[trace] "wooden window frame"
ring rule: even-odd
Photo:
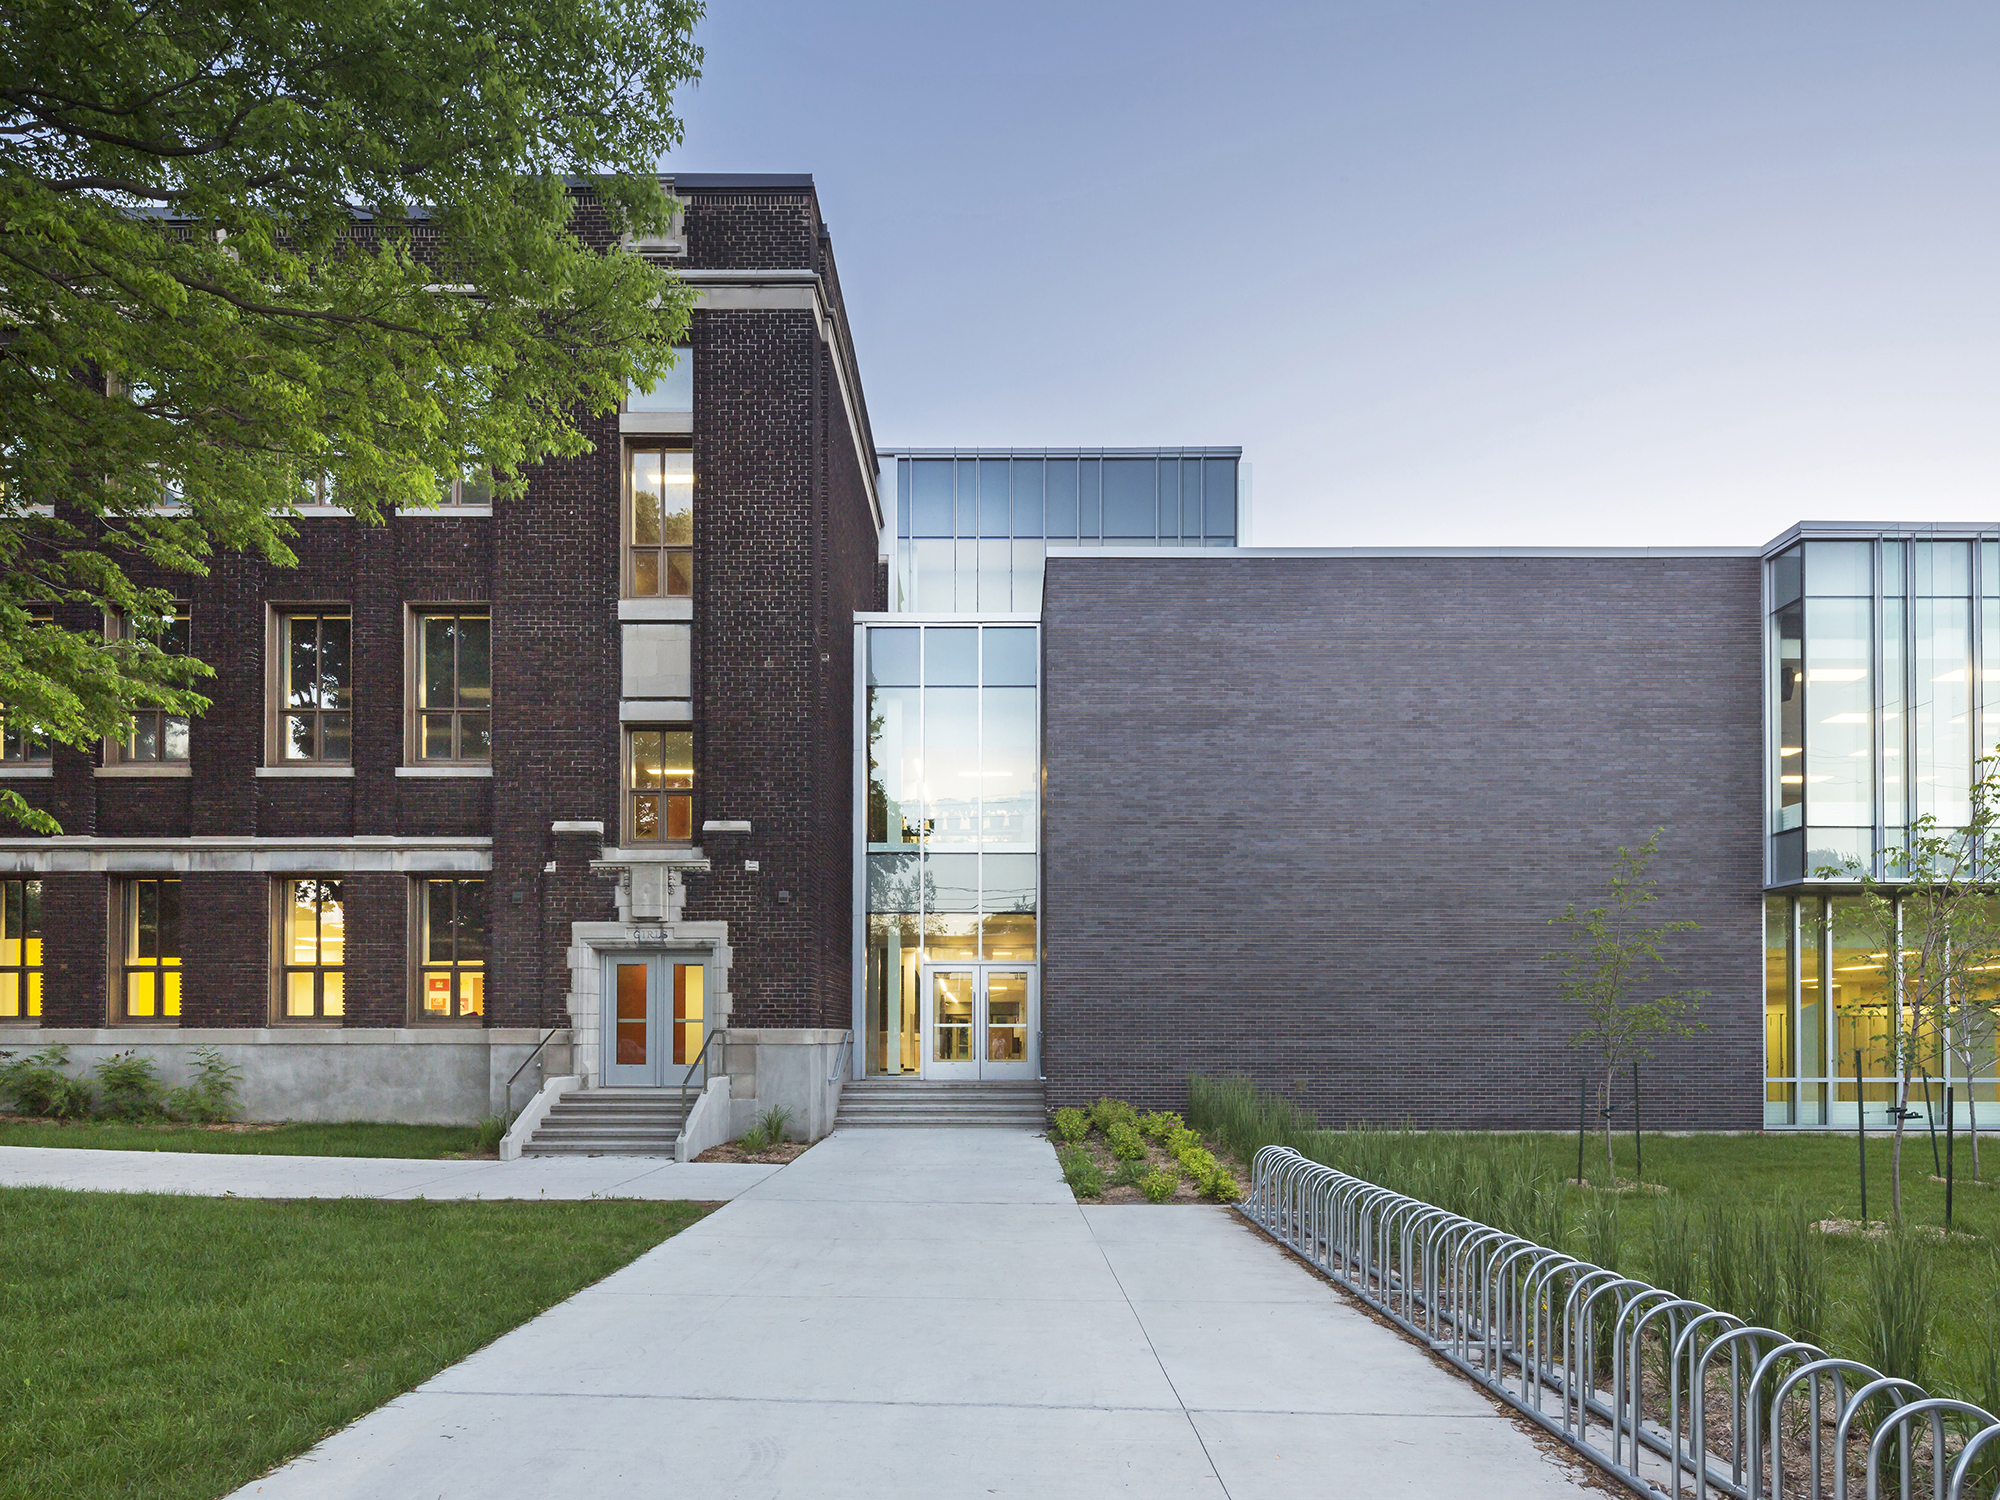
[[[5,704],[0,702],[0,765],[16,767],[47,766],[52,764],[52,748],[50,742],[8,727]],[[53,606],[35,606],[28,610],[31,626],[54,625]]]
[[[438,603],[411,604],[406,611],[405,640],[404,764],[408,766],[487,768],[492,767],[493,697],[492,609],[486,601],[468,601],[461,603]],[[444,616],[484,618],[487,622],[488,692],[485,709],[456,706],[448,710],[427,710],[423,705],[423,632],[425,620]],[[487,721],[489,750],[483,757],[424,755],[424,718],[427,713],[449,713],[452,717],[452,739],[454,750],[462,749],[463,715],[485,713]],[[454,700],[459,697],[454,683]]]
[[[30,876],[11,876],[0,880],[0,945],[4,944],[18,914],[19,930],[15,962],[5,962],[5,946],[0,947],[0,979],[12,979],[16,1015],[0,1015],[0,1025],[41,1025],[45,998],[46,941],[42,911],[44,892],[41,878]],[[35,920],[31,930],[28,921],[28,887],[34,887]],[[29,963],[29,942],[37,944],[39,962]]]
[[[434,1026],[478,1026],[486,1023],[487,985],[490,981],[492,879],[487,875],[432,873],[414,876],[409,883],[411,1024]],[[478,883],[486,895],[484,951],[489,956],[467,962],[456,955],[450,962],[432,962],[427,941],[433,883],[451,883],[455,901],[459,884]],[[426,1009],[427,978],[438,973],[452,976],[450,1014],[439,1014]],[[465,1011],[460,979],[469,973],[480,976],[479,1010]]]
[[[699,795],[698,748],[694,742],[692,725],[684,723],[636,723],[622,726],[620,768],[621,790],[620,799],[621,843],[627,847],[654,848],[687,848],[696,844],[699,825],[695,802]],[[693,764],[688,787],[637,788],[635,784],[633,743],[635,735],[645,733],[687,734],[690,738],[690,759]],[[686,800],[687,838],[643,838],[639,836],[637,815],[638,799],[643,795],[656,795],[668,800]],[[663,812],[662,826],[668,828],[670,815]]]
[[[110,1021],[113,1026],[180,1026],[185,1010],[186,991],[184,977],[172,1001],[174,1012],[168,1015],[167,975],[184,976],[185,914],[183,883],[176,875],[129,875],[111,881],[108,932],[110,943]],[[171,883],[175,888],[175,953],[170,962],[157,951],[150,961],[132,952],[137,934],[138,919],[135,909],[146,885],[161,886]],[[151,976],[154,1008],[152,1014],[135,1014],[130,1004],[132,978]]]
[[[272,767],[321,767],[352,766],[357,714],[355,687],[357,634],[352,606],[342,601],[308,601],[269,605],[267,622],[266,681],[266,765]],[[349,626],[345,692],[349,701],[346,709],[313,707],[298,712],[314,714],[314,749],[323,749],[325,715],[343,713],[347,716],[348,750],[344,756],[289,757],[286,721],[295,715],[286,692],[291,621],[302,618],[346,618]]]
[[[634,535],[635,520],[632,478],[635,456],[643,451],[686,454],[692,467],[693,447],[687,440],[627,438],[621,449],[621,597],[628,599],[692,598],[696,584],[694,551],[699,531],[699,506],[694,495],[690,495],[690,541],[685,545],[639,546]],[[635,587],[636,559],[641,552],[654,553],[663,588],[657,593],[639,594]],[[671,588],[671,560],[678,555],[686,559],[687,589],[676,593]],[[698,482],[691,482],[690,491],[698,489]]]
[[[270,888],[270,950],[272,958],[271,1011],[273,1025],[304,1026],[339,1026],[345,1024],[345,961],[348,897],[345,874],[295,874],[277,877]],[[294,963],[287,942],[287,927],[292,905],[292,887],[303,880],[338,886],[342,933],[342,959],[337,965],[324,963],[324,903],[316,907],[315,962],[311,965]],[[291,975],[310,972],[313,976],[311,1014],[291,1014],[288,1003]],[[330,1014],[326,1009],[325,976],[331,972],[341,975],[341,1009]]]
[[[132,711],[124,739],[105,739],[102,743],[102,763],[107,766],[119,766],[167,775],[186,774],[191,764],[191,720],[160,708],[143,708]],[[191,601],[173,600],[175,624],[185,623],[186,628],[178,649],[168,654],[191,655],[193,650]],[[106,612],[104,628],[106,640],[132,640],[130,617],[119,613]],[[142,721],[150,721],[153,743],[158,753],[148,757],[137,754],[138,729]],[[185,753],[177,756],[165,753],[170,727],[179,725]]]

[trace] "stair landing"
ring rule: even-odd
[[[1044,1130],[1047,1126],[1042,1082],[1035,1080],[1018,1082],[934,1081],[896,1077],[879,1077],[846,1082],[841,1093],[836,1128],[982,1128]]]

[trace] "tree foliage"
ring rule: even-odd
[[[1707,991],[1676,991],[1666,987],[1674,974],[1662,950],[1673,935],[1698,930],[1698,924],[1684,919],[1647,925],[1645,909],[1658,900],[1657,883],[1648,873],[1659,846],[1661,830],[1655,830],[1643,845],[1617,848],[1605,903],[1581,909],[1572,901],[1551,923],[1568,929],[1569,946],[1547,956],[1560,966],[1560,996],[1582,1012],[1570,1045],[1596,1051],[1602,1066],[1599,1100],[1610,1179],[1616,1180],[1611,1121],[1612,1089],[1618,1070],[1636,1058],[1649,1056],[1655,1038],[1687,1036],[1707,1028],[1693,1017]]]
[[[366,521],[437,502],[440,475],[489,468],[500,496],[518,495],[525,466],[587,449],[578,414],[612,409],[631,380],[657,380],[692,303],[660,267],[585,245],[581,214],[613,234],[661,228],[673,208],[656,179],[657,159],[680,139],[672,91],[697,75],[699,0],[0,0],[0,595],[0,696],[11,725],[78,748],[119,731],[135,706],[200,713],[203,666],[136,641],[36,621],[51,603],[147,617],[166,613],[172,574],[201,575],[219,548],[290,566],[291,510],[315,486]],[[49,832],[54,825],[8,792],[0,809]]]

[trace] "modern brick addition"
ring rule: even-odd
[[[1585,1056],[1564,1045],[1574,1022],[1556,995],[1550,917],[1603,894],[1614,848],[1663,828],[1658,914],[1701,924],[1673,945],[1681,985],[1709,989],[1698,1040],[1663,1046],[1642,1073],[1646,1121],[1662,1127],[1757,1128],[1762,1059],[1759,563],[1756,556],[1052,554],[1045,581],[1044,1063],[1051,1107],[1116,1092],[1153,1107],[1183,1104],[1188,1074],[1245,1073],[1309,1106],[1321,1120],[1468,1127],[1573,1127]]]

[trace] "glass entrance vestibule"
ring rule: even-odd
[[[901,615],[892,623],[860,623],[857,722],[862,777],[857,880],[857,1052],[865,1075],[968,1080],[1039,1077],[1039,631],[1031,621],[912,621]]]

